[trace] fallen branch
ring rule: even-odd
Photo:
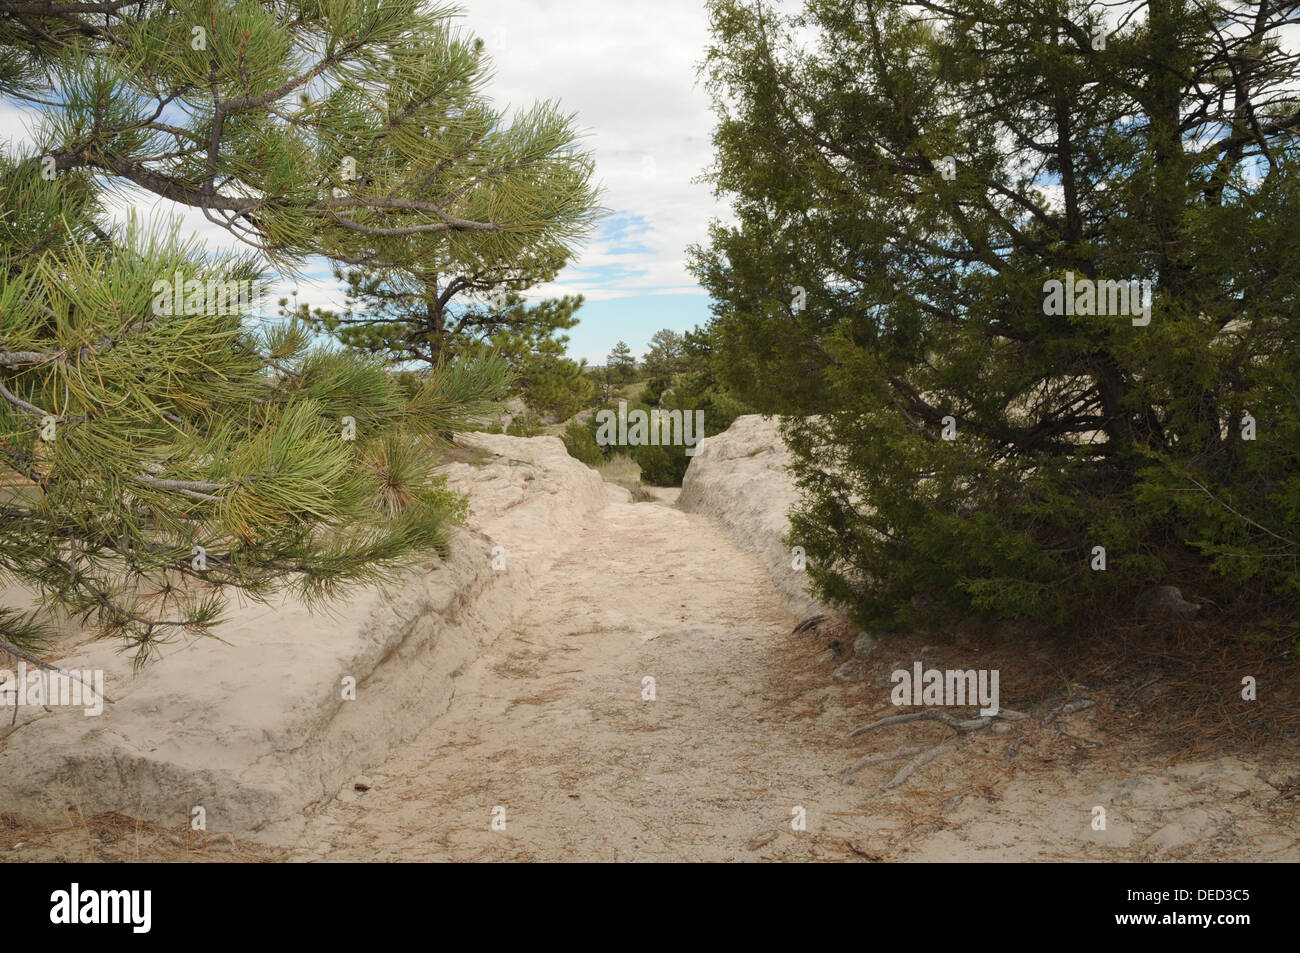
[[[90,690],[93,694],[98,694],[94,687],[86,683],[77,675],[46,662],[20,649],[6,641],[0,639],[0,650],[37,666],[42,669],[59,673],[79,683]],[[110,703],[114,701],[106,695],[102,695],[103,700]]]

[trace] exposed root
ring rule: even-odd
[[[912,722],[937,721],[953,729],[959,736],[959,741],[930,746],[918,746],[901,748],[891,753],[874,754],[863,757],[842,772],[841,779],[844,783],[851,783],[852,776],[862,768],[874,764],[910,757],[909,761],[901,767],[891,780],[880,789],[882,793],[900,785],[918,769],[959,746],[967,735],[986,729],[1000,721],[1017,721],[1027,719],[1029,715],[1012,709],[1001,709],[995,714],[962,719],[943,710],[934,708],[884,717],[850,732],[850,737],[856,737],[874,729]],[[1093,704],[1092,700],[1081,699],[1062,706],[1050,713],[1050,719],[1085,709]],[[1074,738],[1085,745],[1096,747],[1097,743]]]
[[[827,615],[816,615],[800,622],[792,631],[792,634],[801,634],[816,629],[821,623],[827,619]]]
[[[926,746],[913,746],[901,748],[891,753],[881,753],[865,756],[841,772],[841,781],[849,783],[850,778],[860,769],[869,765],[896,760],[900,758],[909,757],[926,750]]]
[[[931,747],[904,764],[889,782],[882,788],[881,792],[894,788],[902,783],[917,769],[931,762],[941,755],[954,749],[958,745],[950,744],[932,746]]]
[[[1085,699],[1077,699],[1060,706],[1050,711],[1044,719],[1044,725],[1051,725],[1057,718],[1093,707],[1095,703],[1092,699]]]
[[[938,709],[928,709],[920,712],[914,712],[886,717],[856,729],[850,733],[850,737],[855,737],[873,729],[912,721],[933,720],[939,721],[961,733],[971,732],[985,728],[1000,719],[1011,720],[1018,720],[1026,718],[1025,714],[1009,709],[1002,709],[995,715],[978,717],[971,719],[959,719],[945,711]]]
[[[1063,723],[1057,723],[1056,728],[1059,736],[1070,740],[1085,748],[1097,748],[1102,746],[1100,742],[1080,737],[1069,732],[1065,727]]]

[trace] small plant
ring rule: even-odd
[[[568,423],[561,438],[571,456],[590,467],[595,468],[605,462],[605,458],[600,448],[596,443],[590,429],[584,424],[575,420]]]
[[[527,437],[539,436],[544,434],[546,429],[545,423],[540,416],[530,409],[513,419],[505,429],[505,433],[512,436]]]

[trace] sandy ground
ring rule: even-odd
[[[1266,770],[1233,757],[1180,765],[1141,764],[1122,742],[1090,731],[1087,710],[1055,719],[1032,718],[970,740],[917,771],[898,788],[881,793],[903,760],[866,767],[845,784],[840,773],[859,757],[913,743],[948,743],[953,733],[937,723],[900,726],[850,742],[848,732],[872,717],[895,713],[883,684],[902,646],[879,649],[866,680],[844,684],[830,675],[842,661],[814,639],[792,635],[793,624],[759,566],[706,519],[654,503],[609,505],[603,522],[585,528],[587,542],[551,569],[525,618],[462,675],[449,711],[397,754],[313,816],[284,843],[294,860],[471,860],[714,861],[735,860],[1300,859],[1300,827],[1281,765]],[[1108,810],[1106,831],[1093,830],[1093,807]],[[654,679],[654,700],[644,698],[646,678]]]
[[[846,682],[833,677],[852,650],[828,649],[825,635],[791,634],[795,624],[760,565],[706,518],[656,503],[611,503],[600,517],[574,529],[581,541],[549,569],[517,623],[461,674],[449,709],[416,738],[309,816],[263,833],[258,843],[147,829],[123,817],[79,819],[56,831],[0,830],[0,860],[84,859],[401,861],[1052,860],[1300,860],[1300,764],[1224,755],[1196,762],[1168,762],[1142,753],[1133,737],[1106,734],[1093,716],[1114,703],[1099,696],[1092,708],[1050,719],[1052,699],[1026,709],[1031,717],[955,742],[952,730],[933,722],[897,725],[850,740],[851,729],[898,711],[889,704],[889,671],[935,650],[917,641],[881,644],[862,664],[864,678]],[[841,772],[862,756],[955,744],[891,790],[882,790],[906,759],[869,764],[845,782]],[[1096,806],[1106,809],[1106,830],[1093,830]],[[1016,708],[1014,689],[1003,687],[1003,706]]]

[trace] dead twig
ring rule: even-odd
[[[1044,718],[1044,725],[1051,725],[1058,718],[1084,710],[1093,707],[1095,703],[1092,699],[1077,699],[1060,706],[1052,711]]]

